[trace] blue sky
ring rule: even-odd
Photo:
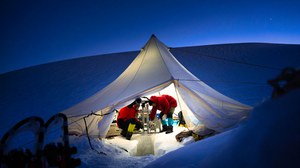
[[[264,0],[241,1],[231,0],[158,0],[92,0],[88,1],[78,0],[21,1],[11,0],[1,0],[0,5],[0,55],[0,74],[17,69],[50,62],[85,56],[110,53],[139,50],[154,33],[162,42],[171,47],[248,42],[260,42],[277,43],[300,44],[300,1],[294,0],[272,0],[268,1]]]

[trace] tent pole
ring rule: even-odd
[[[178,90],[176,85],[176,81],[173,82],[174,86],[174,87],[176,94],[179,106],[182,112],[182,107],[180,101],[178,93]],[[177,80],[177,82],[178,82],[178,81]]]
[[[147,113],[146,117],[147,125],[147,133],[149,134],[150,133],[150,129],[149,116],[149,104],[146,104],[146,109]]]

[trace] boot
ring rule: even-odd
[[[167,131],[167,127],[169,126],[166,125],[161,126],[164,128],[159,132],[163,132]]]
[[[131,132],[127,132],[126,137],[127,140],[130,140],[132,136],[133,133]]]
[[[126,137],[127,132],[128,131],[122,130],[120,134],[124,137]]]
[[[172,133],[173,131],[173,126],[167,126],[166,134]]]
[[[131,139],[132,135],[136,125],[134,124],[132,124],[130,123],[127,130],[126,139],[129,140]]]

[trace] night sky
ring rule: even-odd
[[[246,0],[126,0],[47,0],[40,0],[36,1],[28,0],[0,0],[0,7],[0,44],[0,74],[22,68],[45,63],[79,57],[101,54],[139,50],[154,33],[162,42],[171,47],[177,47],[227,43],[258,42],[300,44],[300,0],[294,0]]]

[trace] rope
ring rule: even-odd
[[[88,131],[87,123],[86,122],[86,118],[87,118],[92,115],[99,116],[104,116],[112,113],[112,112],[104,114],[97,114],[93,112],[91,112],[91,113],[81,118],[80,118],[77,120],[69,124],[68,125],[72,124],[79,121],[79,120],[83,119],[84,121],[86,133],[88,140],[90,148],[97,153],[103,155],[103,154],[106,155],[105,153],[100,151],[100,152],[93,147],[91,143],[90,137]],[[72,117],[74,117],[73,115]]]
[[[107,155],[103,152],[100,152],[93,148],[92,144],[91,143],[88,131],[88,128],[86,122],[86,118],[90,115],[87,116],[83,118],[84,120],[86,131],[86,133],[90,147],[91,149],[95,151],[99,154],[102,154]]]
[[[82,119],[84,120],[85,127],[86,133],[88,140],[90,148],[94,151],[99,154],[102,154],[107,155],[103,152],[100,152],[98,151],[92,146],[90,138],[88,131],[87,123],[86,122],[86,118],[87,118],[92,115],[99,116],[104,116],[112,113],[112,112],[104,114],[97,114],[93,112],[91,112],[91,113],[81,118],[80,118],[77,120],[67,125],[70,125],[76,122],[77,122]],[[72,117],[74,117],[73,115]]]
[[[242,82],[236,81],[211,81],[207,80],[204,82],[217,83],[235,83],[248,84],[255,85],[253,84],[258,85],[268,85],[267,83],[253,82],[246,82],[240,81]],[[183,81],[197,81],[202,82],[202,81],[198,79],[199,80],[194,79],[196,80],[190,79],[176,79],[174,80]]]
[[[205,54],[200,53],[186,50],[182,48],[178,51],[189,53],[195,54],[200,56],[204,56],[210,58],[224,61],[231,62],[239,64],[242,64],[255,67],[263,68],[272,70],[281,71],[281,68],[274,67],[263,65],[256,64],[252,63],[243,62],[235,60],[224,58],[219,57]]]

